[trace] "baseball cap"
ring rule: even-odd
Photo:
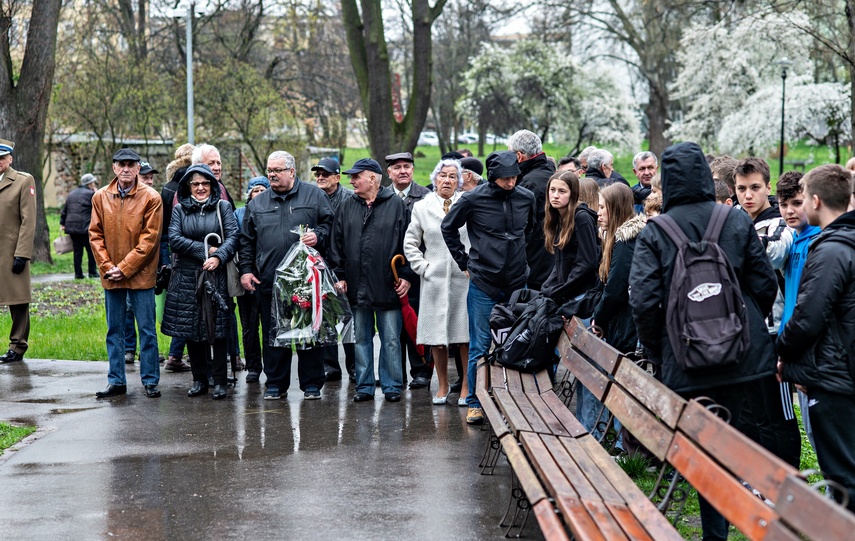
[[[144,174],[142,175],[151,174],[159,174],[158,170],[152,168],[149,162],[141,162],[141,168],[139,174]]]
[[[331,158],[323,158],[316,165],[311,168],[311,171],[324,170],[330,173],[336,174],[340,174],[340,164],[335,159]]]
[[[369,158],[364,158],[356,161],[352,168],[344,172],[344,174],[351,175],[357,174],[363,171],[370,171],[382,175],[383,172],[378,162]]]

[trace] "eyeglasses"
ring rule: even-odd
[[[290,170],[290,168],[267,168],[266,171],[268,175],[271,174],[280,174],[282,173]]]
[[[211,183],[209,181],[206,181],[202,182],[191,182],[190,184],[191,188],[205,187],[209,187]]]
[[[328,172],[324,171],[316,171],[314,174],[315,178],[325,178],[333,176],[333,173]]]

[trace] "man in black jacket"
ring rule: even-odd
[[[728,409],[734,421],[739,419],[744,396],[745,383],[767,376],[775,370],[773,345],[763,320],[775,300],[776,284],[770,263],[747,215],[734,209],[728,215],[718,243],[734,269],[744,298],[751,335],[749,349],[734,367],[703,373],[685,372],[679,367],[667,335],[666,309],[678,249],[655,223],[644,228],[637,240],[629,282],[631,292],[630,301],[639,339],[649,352],[651,359],[660,364],[663,383],[686,398],[708,396]],[[700,241],[706,229],[716,203],[712,177],[703,152],[697,144],[688,142],[669,147],[662,155],[663,212],[673,218],[691,241]],[[727,539],[728,526],[726,520],[700,497],[703,539]]]
[[[519,130],[508,139],[508,149],[515,154],[519,164],[520,174],[518,185],[532,192],[535,197],[535,215],[534,230],[526,249],[526,257],[529,268],[529,274],[526,286],[531,289],[540,290],[552,270],[553,256],[546,251],[544,241],[543,224],[545,217],[546,193],[546,186],[549,179],[555,172],[555,167],[542,150],[542,143],[539,136],[528,130]]]
[[[515,153],[508,151],[493,152],[487,159],[488,183],[477,187],[463,194],[442,221],[443,238],[459,268],[469,276],[470,282],[467,303],[470,341],[467,378],[469,387],[467,424],[483,424],[483,410],[475,394],[477,361],[488,353],[491,343],[489,320],[490,313],[495,304],[507,301],[511,292],[524,286],[527,278],[526,247],[531,241],[536,218],[535,197],[529,190],[515,185],[520,172]],[[466,225],[471,246],[468,255],[459,235],[459,228]]]
[[[90,245],[88,232],[91,216],[92,198],[98,187],[98,179],[88,172],[81,177],[81,184],[68,195],[61,211],[60,226],[61,231],[66,233],[71,237],[73,245],[73,260],[75,275],[75,279],[83,279],[82,262],[84,249],[88,258],[88,277],[93,278],[99,277],[98,272]]]
[[[273,305],[273,288],[276,270],[293,244],[300,240],[307,246],[314,247],[323,254],[328,242],[334,215],[327,196],[317,187],[302,181],[296,176],[294,156],[284,151],[275,151],[268,157],[267,172],[271,187],[252,199],[246,208],[240,232],[240,268],[242,286],[249,291],[258,291],[259,313],[262,325],[264,371],[267,377],[265,400],[277,400],[290,386],[292,347],[274,347],[271,343],[271,327],[274,318]],[[318,399],[325,379],[323,360],[323,347],[297,350],[300,387],[306,400]],[[301,238],[291,231],[301,227],[308,229]]]
[[[414,204],[423,199],[432,192],[428,189],[413,181],[414,159],[411,153],[404,152],[386,156],[387,173],[392,183],[393,193],[405,201],[407,212],[407,218],[406,222],[408,227]],[[429,387],[432,376],[432,371],[429,347],[425,347],[425,356],[418,356],[415,343],[406,331],[401,331],[401,351],[402,374],[406,369],[407,358],[409,357],[411,381],[409,385],[410,390]],[[409,301],[415,311],[419,311],[420,289],[420,277],[414,273],[410,280],[411,286],[408,293]]]
[[[810,224],[820,226],[822,230],[810,247],[799,288],[795,310],[777,340],[779,356],[778,370],[783,380],[800,384],[808,395],[809,411],[819,465],[829,478],[842,484],[849,493],[849,509],[855,511],[855,434],[851,424],[855,414],[855,382],[852,377],[855,366],[855,284],[855,212],[846,212],[851,192],[850,173],[838,165],[823,165],[809,172],[801,181],[805,192],[805,212]]]
[[[596,181],[601,190],[611,184],[618,182],[630,186],[627,180],[614,169],[613,163],[614,159],[612,154],[608,151],[603,149],[596,149],[589,154],[586,171],[586,177]]]
[[[375,323],[380,335],[381,347],[379,363],[379,379],[386,401],[400,402],[403,383],[402,379],[400,335],[402,325],[401,298],[409,292],[412,273],[406,266],[401,269],[399,283],[395,283],[390,264],[393,256],[403,253],[403,240],[406,229],[406,207],[402,199],[394,195],[392,188],[381,186],[382,170],[374,159],[360,159],[345,173],[351,176],[354,194],[342,203],[336,215],[330,247],[331,265],[339,280],[335,287],[347,294],[354,316],[357,385],[354,402],[374,400],[376,386],[373,342]]]

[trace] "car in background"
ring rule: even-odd
[[[485,134],[485,144],[490,145],[500,145],[507,144],[507,138],[503,136],[499,135],[489,134]]]
[[[461,144],[470,145],[476,144],[479,140],[478,134],[473,132],[468,132],[459,134],[457,138],[457,142]]]
[[[437,133],[434,131],[421,131],[417,144],[417,146],[439,146],[439,139]]]

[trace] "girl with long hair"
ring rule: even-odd
[[[565,171],[552,175],[547,184],[547,201],[545,207],[544,234],[546,250],[554,255],[554,264],[552,272],[542,286],[541,293],[552,298],[559,305],[583,294],[597,284],[597,268],[599,260],[599,243],[596,224],[596,215],[587,205],[579,203],[580,185],[578,177],[573,172]]]
[[[601,331],[604,339],[611,345],[622,352],[634,352],[637,342],[637,336],[629,302],[629,278],[636,239],[646,224],[645,215],[635,215],[633,195],[630,188],[622,184],[613,184],[600,191],[598,222],[603,232],[603,251],[598,273],[600,279],[604,285],[602,298],[594,310],[593,325]]]

